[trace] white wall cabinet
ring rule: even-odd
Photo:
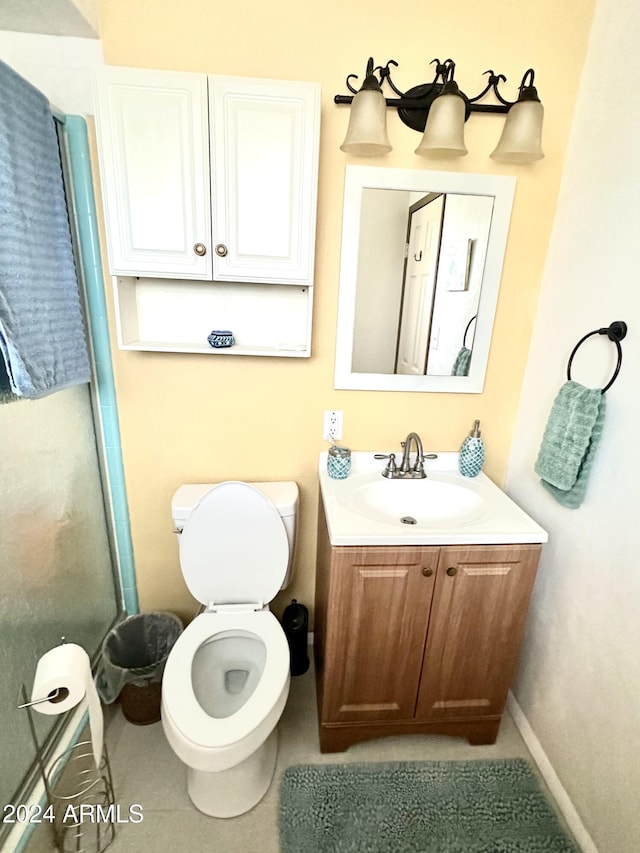
[[[214,278],[218,280],[313,284],[319,117],[319,88],[316,84],[209,77],[209,114],[212,137],[210,146],[213,208]]]
[[[110,271],[114,278],[119,344],[121,348],[241,354],[309,355],[314,267],[320,104],[319,84],[229,77],[106,66],[96,77],[96,122]],[[226,351],[209,349],[205,335],[214,328],[231,328],[239,345]],[[283,330],[282,322],[271,324],[271,339],[252,315],[252,305],[259,306],[263,316],[287,317],[294,326]],[[246,284],[260,285],[248,292]]]
[[[173,278],[212,279],[208,101],[206,76],[114,67],[101,70],[96,77],[96,123],[110,271],[114,274],[154,276]],[[199,256],[197,246],[205,247],[205,254]]]

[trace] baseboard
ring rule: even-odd
[[[568,794],[557,775],[541,744],[516,699],[510,691],[507,701],[507,707],[549,790],[575,839],[583,853],[599,853],[598,849],[586,829]]]

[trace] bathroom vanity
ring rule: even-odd
[[[352,474],[343,482],[329,479],[321,458],[314,640],[315,644],[320,742],[322,752],[342,751],[357,741],[406,733],[435,733],[466,737],[473,744],[494,743],[518,657],[541,548],[548,535],[483,474],[470,481],[456,473],[456,453],[446,453],[428,464],[427,480],[403,482],[385,480],[379,475],[385,464],[365,453],[354,455]],[[410,515],[412,524],[400,521]]]

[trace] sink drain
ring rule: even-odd
[[[402,524],[413,525],[417,524],[417,520],[414,517],[410,516],[405,516],[400,519]]]

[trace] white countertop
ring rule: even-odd
[[[334,480],[327,475],[327,451],[320,454],[319,467],[319,479],[331,545],[337,546],[368,545],[449,545],[543,543],[549,540],[547,532],[541,527],[483,473],[474,478],[463,477],[457,469],[458,452],[439,452],[437,459],[424,461],[428,480],[462,486],[470,492],[471,501],[481,507],[452,520],[419,518],[416,524],[406,525],[398,519],[380,520],[354,508],[354,494],[360,488],[379,481],[401,486],[405,481],[386,480],[381,476],[387,461],[374,459],[374,451],[358,451],[352,453],[352,463],[350,475],[345,480]],[[426,481],[410,481],[421,484]]]

